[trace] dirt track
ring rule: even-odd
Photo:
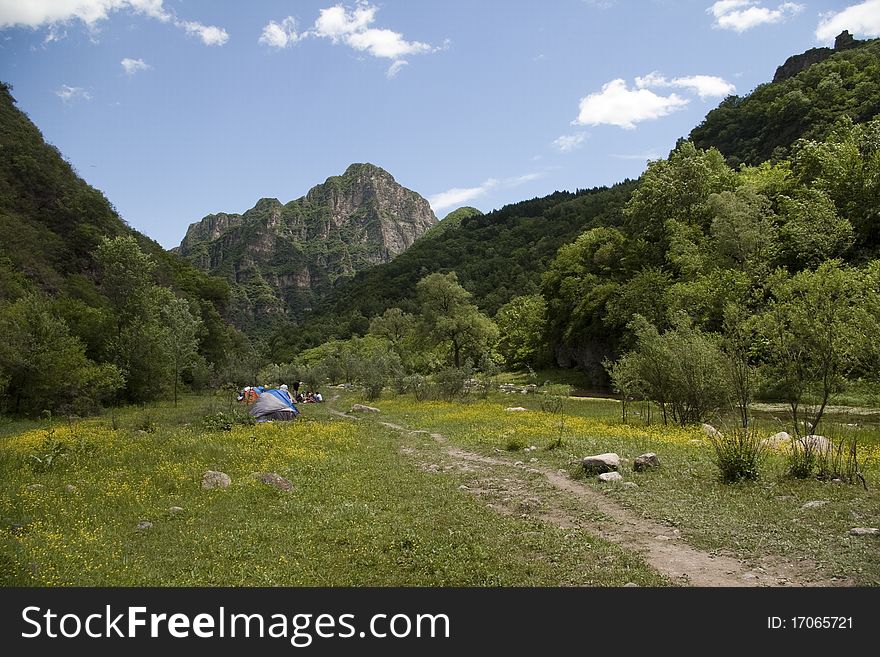
[[[566,472],[506,458],[478,454],[452,445],[441,433],[430,433],[437,448],[428,451],[418,445],[419,441],[405,442],[399,449],[425,471],[439,473],[454,471],[468,474],[468,484],[460,486],[462,490],[486,500],[489,508],[508,515],[529,515],[562,528],[578,528],[639,554],[651,566],[675,583],[686,586],[774,587],[783,586],[842,586],[847,582],[808,579],[796,568],[777,559],[764,558],[760,566],[752,567],[731,556],[713,554],[696,549],[682,539],[677,529],[643,517],[619,504],[601,492],[570,477]],[[378,422],[383,426],[398,432],[405,438],[429,433],[424,430],[412,429],[388,422]],[[336,414],[356,420],[362,419],[343,413]]]

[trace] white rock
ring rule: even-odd
[[[602,473],[598,477],[598,479],[604,482],[615,482],[622,481],[623,477],[619,472],[613,471],[611,472]]]
[[[201,485],[202,489],[207,490],[218,488],[227,488],[231,482],[231,478],[225,473],[217,471],[206,471],[203,476]]]
[[[378,408],[368,406],[360,404],[355,404],[351,407],[350,412],[355,413],[355,412],[372,413],[378,413],[380,412]]]
[[[830,503],[830,500],[816,500],[812,501],[809,501],[802,505],[801,509],[809,509],[818,508]]]
[[[140,521],[135,528],[142,531],[151,529],[153,527],[153,523],[149,521]]]
[[[523,407],[509,407],[504,410],[507,412],[524,412],[529,410]]]
[[[584,470],[588,473],[592,473],[599,474],[618,470],[620,463],[620,458],[618,454],[614,453],[606,453],[597,455],[584,457],[581,462]]]
[[[833,447],[832,442],[826,437],[819,435],[810,435],[800,439],[800,440],[803,445],[812,447],[813,451],[824,452],[830,451]]]
[[[763,445],[774,449],[778,449],[784,445],[790,444],[791,440],[790,434],[784,431],[781,431],[762,441]]]
[[[185,510],[181,507],[177,506],[173,506],[169,508],[169,512],[176,515],[177,514],[181,513]]]
[[[865,536],[874,535],[872,536],[880,535],[880,528],[852,528],[849,533],[854,536]]]
[[[706,436],[710,438],[722,438],[723,434],[718,430],[710,424],[704,423],[701,427]]]

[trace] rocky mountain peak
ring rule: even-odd
[[[329,290],[338,279],[353,276],[356,272],[376,264],[387,262],[404,251],[419,237],[438,222],[426,199],[402,186],[385,169],[369,163],[354,163],[345,172],[311,188],[305,196],[284,204],[273,198],[261,198],[253,208],[242,214],[212,214],[191,226],[177,251],[203,270],[225,276],[233,286],[234,306],[232,320],[241,327],[268,315],[298,315]]]

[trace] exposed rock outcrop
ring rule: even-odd
[[[777,68],[773,80],[774,84],[791,78],[815,64],[825,60],[836,52],[856,47],[862,42],[853,38],[851,34],[846,30],[836,37],[833,49],[828,47],[812,48],[801,54],[789,57],[784,64]]]
[[[282,315],[298,316],[329,290],[338,279],[348,277],[367,267],[389,261],[407,249],[419,237],[436,224],[437,220],[427,201],[418,194],[398,184],[388,172],[373,164],[351,164],[342,176],[335,176],[314,187],[303,197],[285,204],[274,198],[264,198],[243,214],[215,213],[189,226],[185,237],[176,251],[204,271],[225,277],[232,286],[229,319],[242,328],[268,317]]]

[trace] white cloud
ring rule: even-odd
[[[195,21],[176,21],[175,25],[183,29],[191,36],[196,36],[206,45],[215,45],[222,46],[228,41],[229,36],[225,29],[215,26],[207,26]]]
[[[152,68],[149,64],[145,63],[142,59],[137,59],[125,58],[121,61],[121,65],[127,75],[131,76],[138,72],[148,70]]]
[[[387,77],[392,78],[408,63],[403,57],[407,56],[435,52],[449,46],[447,41],[439,48],[426,43],[406,40],[402,34],[389,29],[372,27],[379,8],[363,0],[351,8],[340,4],[320,10],[319,15],[313,27],[300,37],[314,37],[330,39],[335,45],[341,43],[359,52],[365,53],[377,58],[382,58],[394,60],[386,72]]]
[[[777,23],[797,14],[804,9],[804,5],[791,2],[784,2],[775,9],[766,8],[757,0],[719,0],[707,9],[707,13],[711,14],[715,20],[714,27],[742,32],[763,24]]]
[[[625,129],[634,129],[639,122],[656,119],[682,109],[688,105],[690,101],[674,93],[668,96],[659,95],[647,89],[629,89],[624,79],[617,79],[605,84],[601,91],[588,95],[580,100],[578,117],[573,121],[573,125],[615,125]]]
[[[880,0],[868,0],[864,2],[847,7],[840,12],[823,15],[821,20],[816,30],[816,38],[822,42],[831,42],[840,33],[844,30],[848,30],[855,35],[867,37],[880,37]]]
[[[60,39],[58,29],[59,24],[80,21],[93,30],[100,21],[106,20],[111,13],[125,11],[148,16],[163,22],[171,22],[175,27],[185,30],[187,34],[197,36],[205,45],[224,45],[230,36],[222,27],[206,26],[198,22],[178,19],[175,14],[164,7],[163,0],[0,0],[0,29],[17,26],[35,28],[48,27],[49,31],[43,45]]]
[[[378,8],[365,2],[361,2],[352,10],[340,5],[321,10],[312,32],[316,36],[330,39],[335,43],[342,42],[359,51],[364,51],[377,58],[399,59],[403,56],[423,53],[432,51],[433,47],[426,43],[405,40],[402,34],[388,29],[381,29],[370,27],[374,22]]]
[[[379,9],[365,0],[360,0],[352,7],[340,4],[320,10],[314,25],[306,31],[297,33],[295,19],[289,16],[280,22],[270,21],[263,29],[259,42],[274,48],[285,48],[307,38],[325,38],[336,44],[343,44],[357,51],[374,57],[393,60],[386,72],[388,79],[394,78],[407,64],[406,56],[435,52],[450,46],[447,39],[441,48],[417,41],[409,41],[400,33],[389,29],[373,27]]]
[[[428,201],[435,213],[451,207],[458,207],[484,195],[489,191],[497,187],[506,188],[511,188],[545,177],[547,173],[541,172],[533,172],[522,175],[505,179],[489,178],[477,187],[463,188],[454,188],[428,197]]]
[[[461,206],[483,195],[488,191],[498,185],[498,180],[490,178],[480,185],[476,187],[466,188],[453,188],[446,191],[428,197],[428,201],[435,213],[448,208]]]
[[[722,78],[717,76],[697,75],[680,77],[669,80],[657,72],[651,72],[647,76],[635,78],[636,85],[639,89],[669,87],[683,88],[697,93],[701,99],[726,97],[736,91],[735,86]]]
[[[408,65],[408,62],[405,60],[395,60],[389,67],[386,73],[386,77],[390,79],[394,78],[404,66]]]
[[[63,102],[67,103],[79,100],[91,100],[91,94],[81,87],[73,87],[66,85],[62,85],[59,89],[55,91],[55,94],[60,97]]]
[[[297,34],[296,29],[296,23],[294,17],[288,16],[279,23],[275,21],[270,21],[264,28],[258,42],[269,46],[281,49],[291,46],[301,39],[303,35]]]
[[[0,28],[15,26],[21,26],[34,28],[76,20],[81,21],[87,25],[92,26],[99,21],[106,19],[111,12],[127,10],[146,15],[164,21],[169,20],[170,16],[163,7],[163,0],[0,0]]]
[[[570,152],[582,146],[588,136],[586,132],[580,132],[570,135],[563,135],[559,137],[552,142],[554,147],[555,147],[561,152]]]
[[[647,161],[652,160],[660,159],[662,156],[655,151],[649,151],[645,153],[635,154],[612,154],[611,157],[616,159],[627,160]]]
[[[543,178],[547,175],[545,172],[534,172],[503,180],[502,184],[508,187],[514,187],[529,182]]]

